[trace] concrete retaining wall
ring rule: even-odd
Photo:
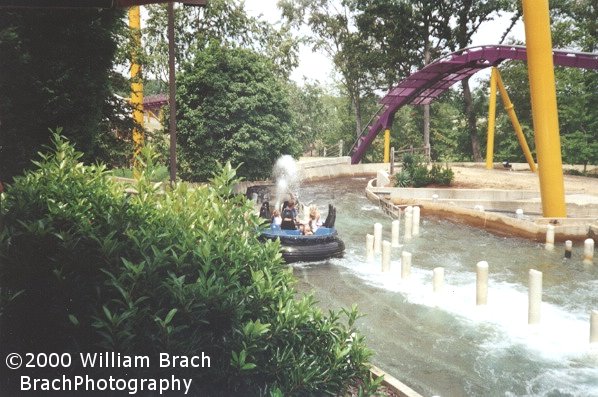
[[[545,241],[546,232],[548,224],[553,224],[555,228],[555,241],[571,240],[576,241],[582,241],[591,234],[591,227],[596,221],[597,211],[593,205],[584,208],[584,206],[568,205],[567,210],[569,214],[576,211],[572,207],[578,207],[577,213],[590,212],[593,216],[584,216],[564,218],[553,218],[519,219],[500,213],[476,210],[474,205],[484,205],[484,209],[502,209],[514,213],[517,208],[521,208],[528,213],[532,213],[532,208],[538,214],[542,211],[538,202],[517,202],[507,201],[508,192],[513,192],[514,197],[523,197],[531,193],[523,191],[484,191],[469,190],[466,194],[488,198],[487,200],[467,199],[447,199],[432,201],[431,195],[446,189],[423,189],[423,198],[418,198],[416,194],[419,189],[407,188],[384,188],[374,187],[374,179],[368,183],[366,190],[366,197],[371,201],[379,205],[385,213],[394,216],[399,208],[409,205],[420,205],[422,215],[432,215],[478,227],[500,235],[517,236],[541,242]],[[452,192],[445,192],[445,197],[462,197],[456,189],[451,188]],[[495,192],[498,198],[506,199],[496,201],[490,200]]]
[[[349,176],[364,176],[375,175],[381,169],[388,169],[390,165],[382,163],[362,164],[357,164],[351,165],[349,156],[334,158],[306,158],[299,161],[298,163],[300,175],[302,181],[315,181],[340,177]]]

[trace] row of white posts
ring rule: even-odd
[[[392,221],[392,233],[391,242],[382,239],[382,224],[374,223],[374,235],[366,234],[366,256],[368,262],[373,262],[375,254],[381,254],[381,272],[390,272],[391,249],[399,246],[400,216],[399,211],[399,219]],[[542,272],[531,269],[529,275],[528,318],[528,325],[540,324],[542,295]],[[486,305],[488,298],[488,282],[489,266],[487,261],[479,261],[476,266],[476,305]],[[405,226],[404,239],[409,240],[415,236],[419,235],[420,217],[420,208],[408,206],[405,210]],[[444,288],[444,267],[435,267],[433,271],[433,293],[441,293]],[[411,272],[412,254],[404,250],[401,255],[401,279],[406,279],[410,277]],[[598,310],[592,310],[590,317],[590,343],[598,343]],[[584,263],[589,265],[593,263],[594,239],[586,239],[584,243]],[[554,226],[549,225],[546,237],[546,249],[554,249]],[[569,239],[565,245],[565,254],[566,258],[571,258],[572,243]]]
[[[583,262],[585,264],[593,264],[594,248],[595,243],[593,239],[589,238],[584,241]],[[555,228],[553,225],[548,225],[546,235],[545,249],[549,250],[554,250]],[[571,258],[573,244],[571,240],[567,240],[565,243],[565,258]]]

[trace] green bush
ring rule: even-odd
[[[407,170],[403,169],[404,170],[399,171],[395,176],[396,181],[395,186],[400,187],[407,187],[411,186],[411,176]]]
[[[395,175],[395,186],[402,187],[423,187],[432,184],[447,186],[451,184],[454,179],[454,173],[447,164],[445,168],[438,164],[433,164],[429,169],[423,157],[408,153],[403,156],[402,170]]]
[[[454,179],[454,173],[452,169],[447,165],[445,169],[444,167],[440,172],[434,183],[440,184],[441,185],[450,186],[452,183]]]
[[[428,170],[426,164],[419,164],[415,166],[409,171],[412,176],[412,185],[415,187],[423,187],[429,185],[430,181]]]
[[[3,357],[10,352],[95,352],[114,351],[126,355],[145,355],[150,357],[150,368],[126,368],[126,378],[171,376],[193,378],[193,395],[339,394],[356,382],[369,382],[367,362],[370,355],[361,336],[353,334],[357,313],[354,308],[324,315],[316,306],[312,296],[295,299],[293,274],[282,262],[278,242],[259,243],[256,234],[260,219],[252,213],[252,205],[242,196],[233,196],[231,185],[236,182],[235,171],[228,165],[215,175],[208,187],[193,189],[183,183],[170,190],[148,180],[144,171],[135,186],[138,194],[126,196],[103,166],[85,166],[78,162],[80,155],[66,142],[55,136],[55,153],[43,156],[36,170],[16,179],[2,194],[0,220],[0,348]],[[159,368],[156,357],[161,352],[189,356],[206,354],[212,359],[210,368]],[[115,370],[95,368],[92,375],[96,376]],[[0,388],[9,384],[5,370]]]

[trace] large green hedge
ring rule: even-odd
[[[215,175],[207,187],[193,189],[184,183],[173,189],[164,189],[142,177],[135,187],[139,193],[127,197],[103,166],[86,166],[78,162],[79,156],[67,142],[55,136],[55,152],[42,157],[35,170],[15,179],[2,195],[0,223],[0,347],[3,358],[8,352],[119,352],[124,355],[146,355],[154,358],[161,352],[188,356],[206,354],[211,357],[211,368],[171,370],[153,365],[149,368],[128,369],[122,376],[168,376],[172,373],[194,379],[194,395],[337,394],[360,379],[368,381],[366,362],[370,354],[360,336],[352,335],[356,311],[350,310],[325,315],[315,307],[312,297],[295,298],[292,274],[281,260],[278,243],[259,243],[255,235],[260,221],[252,212],[252,205],[242,196],[233,195],[231,187],[235,180],[235,170],[228,165]]]
[[[180,168],[183,179],[191,181],[206,181],[222,162],[229,161],[238,166],[239,175],[252,180],[269,178],[276,159],[285,154],[296,156],[302,149],[292,117],[287,89],[274,72],[274,67],[267,58],[249,50],[238,48],[228,48],[213,42],[209,47],[197,52],[192,63],[185,64],[182,71],[177,77],[177,119],[178,149],[180,156]]]

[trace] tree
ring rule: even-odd
[[[194,54],[193,62],[186,64],[178,77],[179,85],[177,96],[177,120],[179,139],[181,174],[183,178],[193,181],[206,181],[216,169],[218,163],[228,161],[236,165],[240,164],[239,175],[252,179],[270,177],[271,167],[281,154],[297,155],[301,151],[289,106],[288,92],[272,71],[272,64],[268,59],[249,50],[222,46],[213,42],[209,47]]]
[[[295,84],[289,84],[291,109],[297,125],[297,134],[302,146],[304,152],[309,151],[313,151],[317,144],[322,144],[330,134],[336,132],[340,127],[340,121],[333,102],[329,100],[329,96],[326,92],[323,87],[316,83],[306,81],[302,87]]]
[[[598,140],[598,99],[594,88],[598,83],[598,71],[564,67],[555,67],[555,77],[559,115],[559,127],[562,140],[563,162],[570,163],[590,164],[598,162],[592,144]],[[595,27],[596,25],[595,10],[588,1],[570,2],[558,1],[551,4],[552,30],[553,48],[568,48],[584,51],[595,51],[598,39]],[[521,62],[509,62],[501,65],[501,73],[506,86],[531,149],[534,145],[527,66]],[[499,113],[497,120],[497,133],[496,152],[499,156],[513,160],[522,159],[521,152],[514,136],[508,120]]]
[[[335,2],[320,0],[303,0],[299,1],[287,0],[281,0],[278,4],[282,11],[284,17],[294,26],[299,27],[304,24],[309,25],[314,34],[305,38],[311,44],[314,51],[322,51],[330,57],[342,77],[342,84],[351,101],[355,119],[355,133],[358,138],[364,127],[362,120],[363,111],[362,106],[363,98],[372,92],[372,81],[367,69],[363,67],[368,49],[368,43],[364,42],[353,27],[355,22],[350,9],[350,0]]]
[[[371,71],[374,75],[381,76],[388,83],[388,88],[411,73],[414,69],[424,67],[437,57],[448,51],[466,47],[470,42],[472,36],[481,24],[491,19],[496,12],[507,6],[500,1],[488,1],[476,2],[468,1],[424,0],[407,2],[400,0],[353,0],[352,4],[357,14],[355,18],[361,35],[368,41],[370,48],[369,59],[375,59],[379,69]],[[472,143],[472,151],[475,159],[481,159],[473,101],[468,81],[462,83],[465,102],[465,106]],[[428,105],[424,105],[423,126],[423,145],[430,150],[430,110]]]
[[[3,9],[0,13],[0,106],[0,180],[8,180],[30,166],[31,159],[42,146],[50,142],[50,128],[63,127],[63,134],[69,137],[85,155],[87,162],[116,141],[110,131],[111,125],[105,120],[115,120],[110,77],[119,30],[122,26],[122,11],[91,9],[25,9],[9,10]]]
[[[272,61],[278,75],[286,78],[298,63],[298,43],[292,36],[287,25],[276,27],[268,22],[248,15],[244,8],[244,3],[237,0],[210,0],[206,7],[175,7],[175,48],[177,66],[192,60],[198,50],[207,47],[212,40],[231,46],[248,48],[265,56]],[[157,77],[165,87],[168,81],[168,42],[166,33],[167,19],[167,5],[148,5],[148,18],[143,30],[145,57],[143,66],[149,74]]]
[[[483,23],[492,20],[501,10],[509,10],[513,5],[512,3],[504,0],[484,0],[480,1],[468,0],[460,0],[453,2],[453,6],[458,10],[456,14],[456,25],[453,30],[453,40],[451,46],[454,51],[468,47],[471,42],[472,37]],[[471,140],[473,160],[477,162],[482,161],[481,149],[477,130],[473,99],[469,82],[469,77],[461,81],[464,103],[464,108],[466,116]]]

